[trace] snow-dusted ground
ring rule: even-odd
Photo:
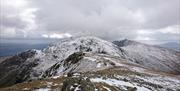
[[[165,88],[170,88],[174,90],[177,90],[175,89],[179,87],[180,89],[180,80],[178,78],[174,78],[172,77],[159,75],[159,76],[146,77],[142,77],[136,76],[135,78],[141,79],[141,80],[152,83],[163,86]]]
[[[144,87],[141,87],[134,83],[126,82],[114,79],[111,79],[107,78],[109,79],[95,78],[91,78],[93,79],[89,79],[93,82],[100,82],[105,83],[111,86],[114,86],[119,87],[123,89],[128,90],[124,87],[126,86],[129,87],[136,87],[137,89],[137,91],[152,91]]]
[[[100,78],[96,77],[97,78],[93,78],[89,79],[93,82],[98,83],[105,83],[109,85],[114,87],[118,87],[120,89],[127,90],[127,86],[128,87],[135,88],[133,87],[137,88],[137,91],[170,91],[168,90],[176,91],[176,89],[180,89],[180,81],[179,79],[166,76],[159,75],[158,77],[154,76],[127,76],[129,77],[125,76],[121,76],[117,75],[116,77],[112,78],[102,78],[104,77]],[[127,79],[126,81],[121,79]],[[146,82],[148,84],[145,84]],[[144,84],[142,84],[143,82]]]

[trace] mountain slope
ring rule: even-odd
[[[39,74],[46,71],[49,68],[55,64],[55,63],[60,62],[64,60],[70,55],[76,52],[88,52],[92,53],[105,54],[113,56],[117,56],[119,57],[123,55],[121,54],[123,53],[119,52],[119,48],[115,47],[117,46],[111,43],[95,37],[79,37],[77,38],[69,39],[60,41],[56,43],[53,44],[47,48],[43,50],[39,56],[36,58],[40,59],[39,64],[34,68],[36,73]]]
[[[26,54],[29,55],[29,52],[25,52],[20,54],[17,56],[16,55],[4,61],[5,62],[1,64],[1,66],[0,70],[2,73],[0,81],[0,85],[7,83],[7,85],[9,85],[20,82],[21,82],[25,81],[23,80],[17,82],[15,81],[11,83],[9,83],[9,79],[13,80],[11,79],[17,80],[17,76],[19,78],[24,78],[25,76],[25,80],[36,79],[41,78],[45,71],[55,64],[60,62],[64,60],[70,55],[76,52],[81,52],[79,51],[86,52],[97,53],[102,54],[106,54],[114,56],[120,56],[121,54],[118,48],[117,48],[113,46],[116,46],[111,43],[100,39],[95,37],[80,37],[78,38],[63,40],[53,44],[47,48],[41,51],[39,50],[34,50],[35,52],[33,56],[32,57],[22,58],[18,56]],[[17,65],[21,65],[18,67],[15,65],[7,63],[10,61],[11,62],[18,63],[20,59],[16,60],[18,58],[22,59],[23,61],[24,62]],[[18,74],[11,78],[8,76],[12,76],[8,74],[14,74],[14,71],[16,74],[18,70]],[[16,67],[18,68],[14,69],[8,69],[6,73],[6,68],[10,68],[12,67]],[[26,70],[28,69],[27,73],[26,74],[22,73],[25,72],[22,70]],[[32,66],[31,65],[31,64],[36,64]],[[5,65],[8,64],[10,65]],[[25,75],[20,75],[23,74]]]
[[[5,91],[19,91],[23,90],[38,91],[50,91],[76,91],[77,89],[80,91],[175,91],[179,89],[180,89],[180,79],[178,76],[161,72],[150,70],[144,68],[139,65],[135,64],[132,64],[125,61],[119,61],[117,64],[109,68],[103,69],[97,71],[79,72],[73,72],[66,75],[60,76],[56,76],[47,79],[33,80],[30,82],[26,82],[14,85],[15,86],[0,89],[0,90]]]
[[[125,51],[126,56],[125,57],[133,62],[140,64],[146,67],[151,68],[155,70],[159,70],[161,71],[173,73],[178,74],[180,74],[180,56],[178,55],[180,52],[179,52],[172,50],[159,47],[155,46],[148,45],[133,41],[125,39],[126,40],[118,41],[114,41],[113,43],[115,44]]]
[[[48,79],[54,77],[62,77],[66,75],[70,76],[75,73],[81,73],[83,74],[89,72],[96,72],[108,69],[116,68],[120,71],[125,68],[130,71],[130,74],[136,73],[143,74],[153,74],[153,71],[147,71],[150,73],[147,73],[143,70],[152,70],[161,71],[178,74],[180,70],[179,66],[180,56],[178,52],[171,50],[163,48],[147,45],[132,41],[128,40],[117,41],[112,43],[95,37],[91,37],[81,37],[65,39],[59,41],[42,50],[33,50],[27,51],[11,57],[7,59],[0,63],[0,73],[1,71],[0,80],[0,86],[7,86],[26,81],[41,79]],[[170,89],[174,89],[179,86],[169,87]],[[176,81],[178,82],[172,81],[178,84],[179,80]],[[95,76],[100,78],[101,76]],[[157,74],[161,76],[163,75]],[[91,74],[88,75],[92,76]],[[116,73],[111,73],[114,74]],[[165,81],[168,82],[170,81]],[[119,88],[122,89],[124,88]]]

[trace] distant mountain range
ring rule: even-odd
[[[48,46],[48,44],[43,43],[45,44],[29,44],[25,43],[27,44],[15,43],[0,43],[0,57],[9,56],[16,55],[14,54],[20,53],[24,51],[32,49],[36,49],[40,50]]]
[[[50,90],[55,91],[175,91],[180,89],[180,52],[173,50],[160,47],[156,46],[149,45],[126,39],[110,42],[96,37],[90,36],[85,37],[79,37],[63,39],[51,44],[47,47],[41,50],[34,49],[25,51],[10,57],[1,60],[0,67],[0,86],[2,91],[19,91],[23,90],[38,91],[46,91]]]
[[[166,43],[158,45],[159,46],[166,48],[168,48],[180,51],[180,43],[173,42],[169,42],[167,43]]]
[[[40,50],[47,47],[49,44],[50,43],[35,44],[16,43],[1,43],[0,46],[0,57],[10,56],[14,55],[18,53],[20,53],[27,50],[34,49]],[[180,51],[180,43],[172,42],[167,42],[169,43],[160,44],[155,46],[158,46],[171,49],[175,50]]]

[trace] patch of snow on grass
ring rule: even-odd
[[[73,91],[81,91],[81,90],[80,86],[82,85],[78,85],[76,82],[74,85],[70,87],[70,90]]]
[[[99,63],[97,64],[97,68],[99,68],[103,65],[100,63]]]
[[[60,77],[61,76],[54,76],[51,78],[56,79]]]
[[[35,91],[51,91],[51,89],[47,88],[42,88],[34,90]]]
[[[109,79],[95,78],[94,78],[89,79],[93,82],[102,82],[108,84],[112,86],[118,86],[116,87],[120,86],[124,86],[135,87],[137,88],[137,91],[152,91],[148,89],[147,88],[138,86],[135,84],[129,83],[131,82],[126,82],[114,79],[111,79],[107,78]]]
[[[47,83],[47,87],[51,88],[50,87],[52,86],[53,82],[45,82]]]
[[[107,87],[103,86],[103,89],[104,87],[107,91],[111,91],[112,90]]]
[[[79,77],[80,75],[80,73],[75,73],[74,72],[73,77]]]
[[[141,72],[141,73],[145,71],[145,69],[138,67],[133,67],[132,70],[137,72]]]
[[[98,89],[93,90],[96,91],[98,91]]]
[[[81,91],[81,89],[79,87],[81,86],[79,85],[73,90],[76,91]]]
[[[149,82],[160,85],[164,87],[173,89],[179,87],[180,87],[180,80],[176,79],[177,78],[165,77],[160,76],[154,77],[142,77],[136,76],[136,78],[141,79],[147,82]]]
[[[25,88],[22,90],[29,90],[29,88]]]
[[[83,57],[86,59],[93,61],[93,62],[97,60],[96,59],[91,57]]]

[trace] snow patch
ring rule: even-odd
[[[25,88],[22,90],[29,90],[29,88]]]
[[[102,67],[102,63],[98,63],[97,65],[97,69],[98,68]]]
[[[91,57],[83,57],[86,59],[93,61],[93,62],[97,60],[96,59]]]
[[[60,77],[61,76],[54,76],[51,78],[56,79]]]
[[[81,91],[81,90],[80,86],[82,86],[76,83],[74,83],[74,85],[70,87],[70,90],[73,91]]]
[[[102,87],[108,91],[111,91],[111,89],[107,87],[104,86]]]
[[[35,91],[51,91],[51,89],[49,88],[42,88],[38,89],[33,90]]]

